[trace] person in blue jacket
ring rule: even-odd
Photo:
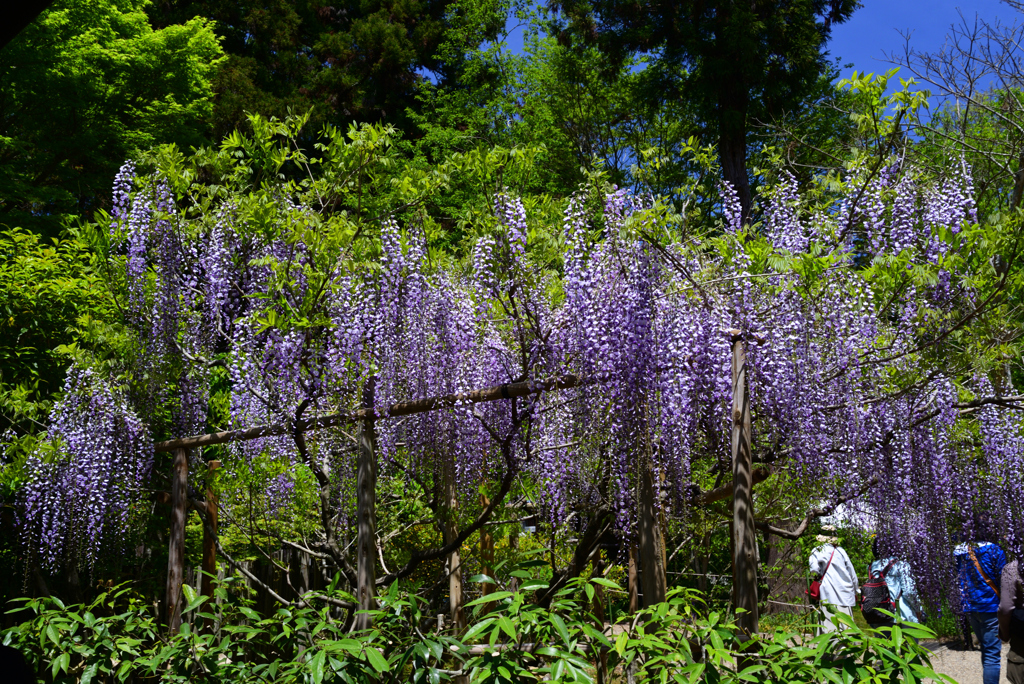
[[[979,639],[983,672],[983,684],[999,684],[1001,659],[1001,647],[997,615],[999,604],[999,585],[1002,571],[1007,562],[1005,553],[995,542],[996,537],[988,516],[978,516],[974,522],[973,540],[958,545],[954,550],[963,610],[967,614],[971,627]]]

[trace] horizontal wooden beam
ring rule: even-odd
[[[377,419],[412,415],[461,405],[481,403],[516,397],[521,397],[548,391],[554,391],[573,388],[582,384],[582,380],[573,374],[545,381],[528,381],[504,384],[463,393],[452,394],[396,403],[379,415],[373,407],[308,419],[293,427],[280,423],[192,436],[155,443],[153,448],[157,452],[167,452],[179,448],[193,448],[239,441],[247,441],[263,437],[289,434],[293,429],[304,432],[337,426],[371,418]]]

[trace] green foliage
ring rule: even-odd
[[[254,611],[242,588],[229,579],[216,589],[217,604],[184,586],[186,624],[171,638],[163,636],[147,605],[124,587],[105,592],[89,605],[66,606],[57,599],[22,599],[30,618],[4,634],[2,643],[18,647],[47,682],[311,682],[441,682],[465,674],[473,684],[523,684],[542,681],[592,683],[602,658],[611,672],[632,671],[640,682],[883,682],[899,676],[904,682],[952,681],[930,669],[927,652],[916,640],[933,636],[926,628],[894,627],[890,636],[859,628],[844,615],[839,615],[847,630],[811,638],[798,631],[779,629],[746,641],[733,623],[717,613],[704,614],[703,605],[691,591],[673,591],[667,602],[653,606],[607,633],[589,610],[602,592],[621,590],[607,579],[573,580],[546,608],[531,602],[532,593],[547,588],[546,582],[533,579],[529,562],[512,572],[523,582],[517,590],[497,591],[470,604],[477,620],[462,636],[425,630],[422,600],[392,587],[373,612],[374,629],[352,634],[331,604],[352,599],[329,589],[320,608],[313,596],[306,605],[279,608],[267,617]],[[202,620],[219,620],[219,630],[203,631]],[[746,656],[740,672],[732,665],[739,656]],[[489,581],[480,575],[470,581]]]
[[[618,63],[593,46],[563,44],[551,32],[551,15],[543,8],[514,5],[506,9],[515,14],[524,30],[523,54],[511,53],[503,38],[466,54],[456,80],[421,84],[418,109],[409,111],[423,137],[404,142],[414,155],[436,160],[448,154],[495,146],[536,149],[533,172],[522,184],[510,183],[520,194],[545,193],[562,198],[572,193],[592,175],[602,171],[613,184],[634,186],[657,193],[678,196],[708,169],[696,156],[698,127],[689,101],[679,97],[673,84],[677,77],[663,62],[631,57]],[[457,55],[466,43],[453,28],[452,39],[442,46],[442,55]],[[466,3],[468,19],[489,3]]]
[[[0,431],[5,460],[0,464],[0,501],[9,500],[21,479],[20,464],[34,443],[32,436],[44,423],[54,397],[61,390],[65,367],[71,356],[87,348],[101,355],[111,346],[109,323],[117,319],[115,307],[100,273],[96,271],[89,246],[74,238],[46,240],[21,228],[0,232],[0,260],[5,265],[0,271]]]
[[[1021,174],[1021,151],[1024,147],[1024,136],[1017,123],[1022,94],[1018,89],[995,89],[975,95],[972,102],[966,106],[945,102],[927,117],[917,116],[915,129],[921,138],[909,149],[912,162],[940,177],[946,167],[963,159],[972,169],[980,214],[984,217],[1015,211],[1019,207],[1024,187],[1024,178]]]
[[[0,221],[10,226],[21,226],[49,235],[57,235],[64,220],[72,217],[89,218],[96,209],[108,205],[110,185],[116,171],[126,158],[159,143],[173,142],[186,147],[204,142],[213,99],[212,77],[221,60],[221,49],[208,20],[200,18],[154,31],[144,13],[149,0],[58,0],[0,52],[0,121]]]
[[[858,5],[854,0],[791,3],[766,1],[738,5],[731,2],[681,2],[658,4],[639,12],[633,6],[612,1],[590,2],[563,0],[554,4],[565,18],[559,35],[566,41],[596,44],[614,60],[621,61],[631,54],[655,54],[669,76],[665,83],[674,97],[692,103],[696,117],[705,132],[704,141],[716,141],[724,178],[736,189],[747,217],[752,201],[747,172],[747,137],[752,121],[767,121],[802,106],[827,68],[823,50],[834,24],[846,22]]]
[[[462,53],[491,38],[503,23],[505,14],[489,3],[461,3],[450,0],[379,0],[333,6],[282,0],[259,2],[228,0],[191,0],[155,3],[147,10],[155,25],[169,26],[203,16],[212,20],[228,57],[213,78],[218,95],[211,120],[217,139],[246,126],[248,114],[283,118],[291,111],[312,111],[314,122],[345,127],[354,122],[388,122],[407,132],[405,109],[414,103],[416,88],[427,70],[443,81],[458,71]],[[441,44],[453,40],[460,45],[458,53],[440,54]],[[459,34],[457,30],[471,13],[476,30]]]

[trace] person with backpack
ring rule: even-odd
[[[997,614],[1000,640],[1010,643],[1010,648],[1007,655],[1006,676],[1010,684],[1024,684],[1024,576],[1020,571],[1021,565],[1016,560],[1005,565],[1001,574],[1000,599]]]
[[[922,622],[923,611],[909,564],[894,557],[883,557],[880,548],[880,539],[876,536],[872,542],[872,552],[875,559],[868,565],[868,579],[861,587],[861,609],[867,623],[873,627],[885,630],[896,622]],[[893,614],[895,619],[885,614],[882,610]]]
[[[809,592],[812,603],[817,603],[822,614],[820,633],[836,632],[837,626],[832,620],[833,613],[842,612],[852,617],[852,611],[857,602],[856,595],[859,591],[856,573],[846,551],[838,545],[838,538],[818,535],[817,540],[822,543],[812,551],[809,560],[809,571],[817,577]]]
[[[1006,564],[1006,554],[993,540],[992,525],[986,516],[976,516],[974,523],[973,541],[960,544],[954,548],[963,611],[967,613],[972,629],[979,640],[983,672],[983,684],[999,684],[1001,652],[997,615],[1000,599],[1000,588],[1001,574]]]

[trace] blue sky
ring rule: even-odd
[[[885,55],[894,51],[902,54],[905,42],[901,32],[910,34],[911,46],[919,51],[932,52],[940,49],[952,24],[961,22],[959,11],[963,12],[963,17],[973,23],[975,16],[990,22],[997,19],[1008,24],[1024,21],[1024,15],[998,0],[975,0],[971,4],[960,0],[862,0],[862,7],[856,11],[848,22],[833,28],[832,39],[828,47],[831,57],[839,57],[842,64],[853,63],[853,68],[842,69],[842,77],[848,77],[854,69],[861,72],[885,72],[893,66],[884,60]],[[522,51],[522,30],[515,30],[508,36],[508,47],[517,53]],[[510,18],[510,27],[515,20]]]
[[[903,53],[904,40],[900,33],[911,33],[911,47],[924,52],[937,51],[942,45],[951,25],[961,21],[958,10],[973,24],[975,15],[990,22],[998,19],[1009,24],[1024,20],[1024,16],[998,0],[975,0],[971,2],[944,0],[862,0],[863,6],[855,12],[848,22],[833,28],[833,36],[828,48],[832,57],[840,57],[842,65],[852,61],[856,70],[862,72],[884,72],[893,66],[882,60],[885,54],[894,51]],[[849,76],[853,69],[843,69],[843,77]]]

